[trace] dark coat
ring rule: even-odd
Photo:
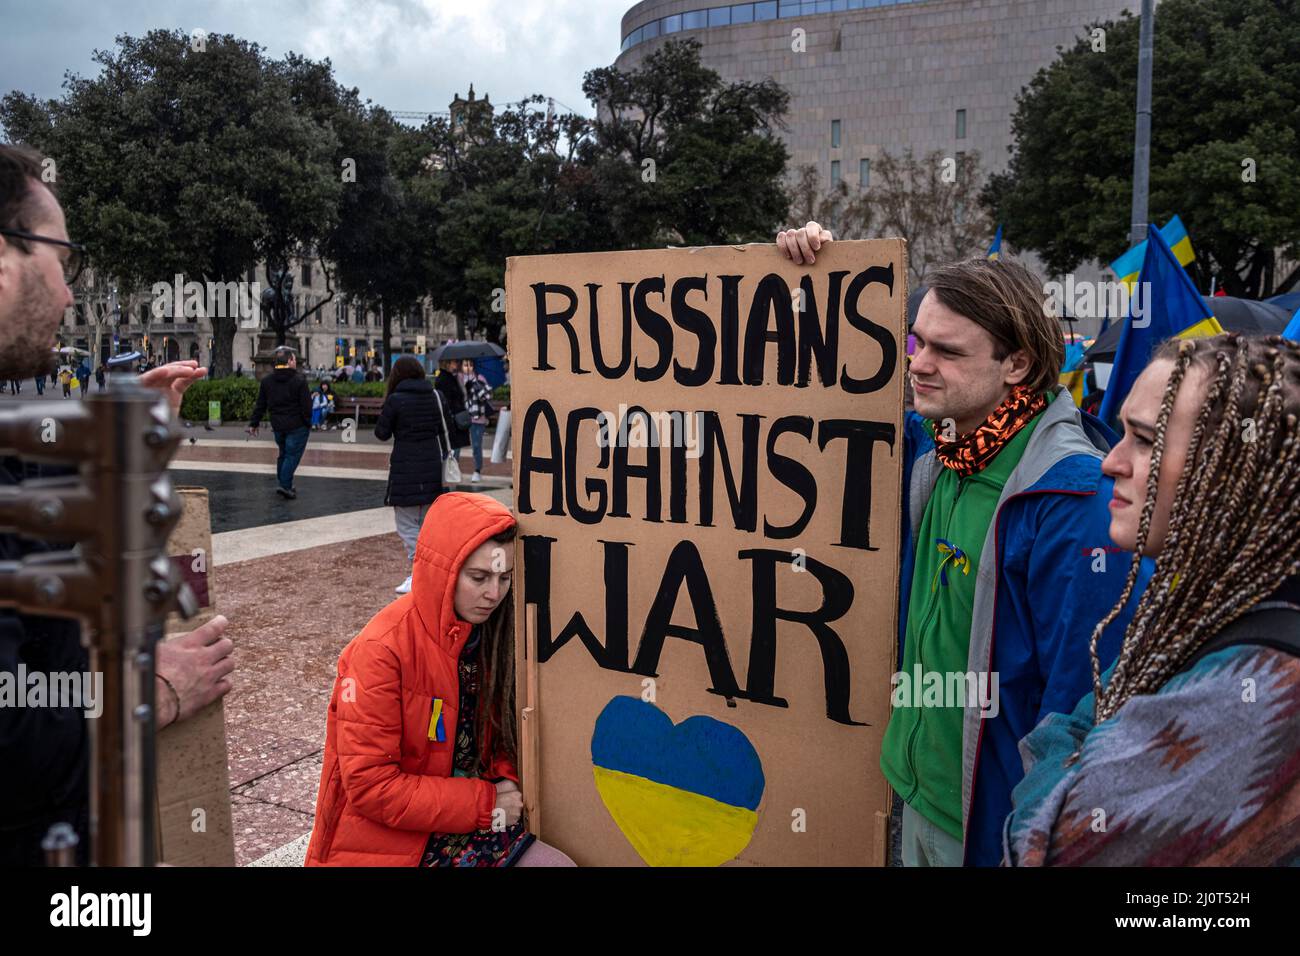
[[[286,433],[311,425],[311,398],[305,377],[295,369],[287,367],[277,367],[260,381],[257,399],[250,422],[251,427],[257,427],[268,412],[272,429],[277,433]]]
[[[382,441],[394,438],[394,448],[391,456],[386,503],[393,506],[428,505],[445,490],[442,484],[442,460],[445,440],[433,387],[426,378],[402,380],[386,399],[374,431],[375,437]]]
[[[44,865],[40,844],[51,823],[70,822],[80,837],[76,859],[85,865],[90,845],[89,818],[89,737],[83,711],[77,707],[0,707],[0,765],[6,784],[0,787],[0,867]],[[81,627],[76,621],[23,614],[0,608],[0,670],[16,676],[21,664],[27,673],[84,672],[89,669],[89,653],[81,646]],[[14,458],[0,459],[0,487],[13,486],[22,480],[72,473],[61,466],[26,466]],[[72,546],[41,543],[12,534],[0,534],[0,561],[11,561]]]
[[[444,369],[439,369],[434,385],[442,396],[445,415],[450,433],[450,444],[453,449],[459,449],[469,444],[469,436],[468,429],[458,428],[454,419],[455,413],[467,411],[464,391],[457,377]]]

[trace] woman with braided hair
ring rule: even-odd
[[[1135,553],[1127,589],[1093,634],[1093,689],[1070,715],[1050,714],[1020,743],[1027,774],[1012,794],[1015,807],[1004,828],[1004,862],[1014,865],[1280,865],[1300,863],[1300,438],[1300,345],[1279,337],[1249,338],[1232,335],[1165,343],[1136,383],[1121,412],[1125,435],[1102,467],[1114,480],[1111,535],[1117,545]],[[1142,555],[1156,557],[1156,571],[1142,594],[1114,665],[1103,676],[1096,652],[1097,638],[1130,598]]]

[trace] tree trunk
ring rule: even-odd
[[[382,339],[382,361],[384,373],[386,378],[392,365],[391,350],[391,316],[382,299],[379,304],[381,317]]]
[[[237,319],[232,316],[215,316],[212,318],[213,344],[209,366],[209,378],[221,378],[233,374],[233,342],[237,328]]]

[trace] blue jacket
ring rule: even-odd
[[[1011,791],[1024,775],[1017,743],[1048,713],[1069,713],[1092,688],[1089,643],[1094,626],[1119,600],[1133,556],[1116,548],[1108,535],[1112,481],[1101,473],[1100,462],[1117,437],[1099,421],[1078,409],[1065,389],[1057,389],[1004,488],[981,553],[967,667],[972,672],[998,675],[997,707],[984,719],[978,707],[967,708],[964,718],[962,799],[965,865],[996,866],[1002,860],[1001,825],[1012,809]],[[904,428],[903,548],[900,579],[899,658],[901,662],[914,562],[916,533],[942,467],[920,416],[909,412]],[[1145,559],[1129,604],[1104,633],[1098,647],[1103,671],[1117,655],[1122,637],[1153,566]]]

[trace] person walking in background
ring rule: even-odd
[[[77,377],[80,388],[80,397],[84,399],[89,391],[91,372],[88,364],[84,360],[79,366],[77,372]]]
[[[58,374],[58,380],[62,388],[63,397],[67,398],[71,397],[71,385],[73,377],[72,372],[68,366],[61,368]]]
[[[408,355],[396,360],[388,382],[385,401],[373,434],[380,441],[394,440],[385,503],[394,508],[396,530],[406,547],[409,561],[414,562],[416,545],[425,516],[432,502],[445,490],[442,483],[442,462],[446,441],[433,387],[419,361]],[[409,575],[395,590],[403,595],[411,590],[412,579]]]
[[[483,437],[493,411],[490,388],[485,378],[476,372],[473,360],[465,359],[463,363],[463,386],[466,396],[466,406],[470,416],[469,436],[474,462],[474,470],[471,481],[475,483],[480,482],[483,465]]]
[[[106,379],[103,365],[101,364],[95,369],[95,378],[99,391],[105,391]]]
[[[46,375],[42,373],[35,376],[35,385],[38,396],[44,394]]]
[[[258,396],[247,431],[253,436],[257,435],[262,417],[268,413],[279,452],[276,465],[278,485],[275,492],[288,499],[294,499],[298,495],[293,486],[293,477],[304,452],[309,437],[312,418],[312,401],[305,377],[296,370],[296,356],[292,349],[283,346],[276,349],[274,370],[260,381]]]
[[[469,441],[470,416],[466,407],[465,393],[458,377],[460,366],[459,360],[441,360],[439,364],[439,369],[433,385],[442,396],[444,413],[448,422],[450,454],[458,460],[460,451]]]

